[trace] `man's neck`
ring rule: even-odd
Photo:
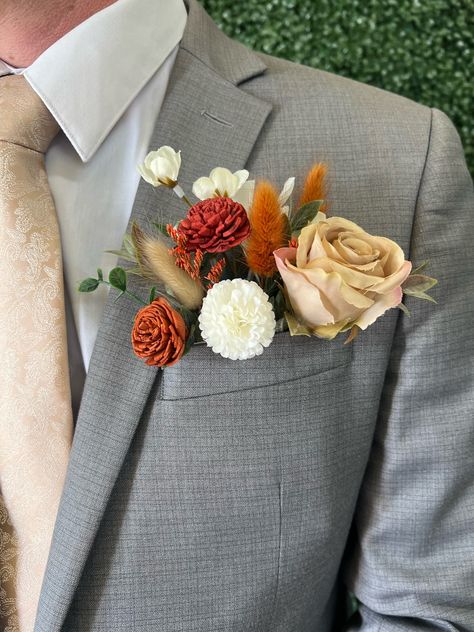
[[[40,3],[35,0],[2,0],[0,8],[0,59],[12,66],[20,68],[29,66],[43,52],[68,32],[97,12],[114,3],[117,0],[44,0]]]

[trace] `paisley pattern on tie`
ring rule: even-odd
[[[2,356],[0,382],[0,587],[0,621],[9,632],[32,632],[54,524],[67,466],[73,427],[68,369],[61,246],[58,223],[44,165],[44,154],[59,129],[53,117],[23,77],[10,76],[0,79],[0,351]]]

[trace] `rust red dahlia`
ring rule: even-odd
[[[246,210],[241,204],[227,197],[217,197],[201,201],[191,207],[185,219],[181,221],[178,228],[187,238],[186,247],[188,251],[194,251],[198,249],[209,252],[223,252],[242,243],[248,236],[250,232],[250,224]]]

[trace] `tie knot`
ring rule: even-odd
[[[23,76],[10,75],[0,78],[0,140],[14,144],[21,145],[44,154],[59,130],[58,124],[41,99],[31,87]]]

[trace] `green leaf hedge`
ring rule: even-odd
[[[461,135],[470,169],[474,174],[474,127],[473,94],[474,62],[474,0],[201,0],[203,5],[220,27],[230,36],[257,50],[355,79],[403,95],[423,104],[443,110],[453,121]]]

